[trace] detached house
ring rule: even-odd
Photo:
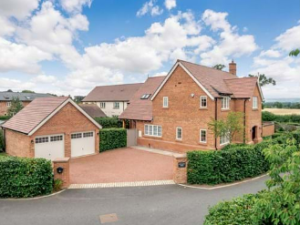
[[[144,146],[181,152],[198,149],[220,149],[230,142],[227,137],[216,138],[208,128],[208,123],[213,119],[217,120],[226,118],[229,112],[240,112],[244,113],[245,135],[245,141],[243,135],[235,138],[234,142],[239,143],[256,143],[262,141],[262,131],[261,104],[263,100],[263,95],[257,79],[248,77],[240,78],[236,77],[236,65],[233,61],[229,66],[229,72],[222,71],[188,62],[180,60],[178,60],[166,77],[157,77],[149,78],[140,88],[132,98],[128,107],[120,116],[120,118],[131,120],[132,127],[136,128],[138,132],[138,144]]]
[[[4,92],[0,92],[0,116],[7,115],[7,112],[9,108],[11,105],[11,103],[14,98],[18,98],[22,103],[22,104],[24,107],[26,106],[32,101],[37,98],[47,97],[51,97],[51,95],[49,94],[31,93],[24,93],[18,92],[6,91]]]
[[[106,115],[110,117],[115,116],[119,116],[127,107],[129,101],[142,84],[138,83],[134,84],[113,85],[105,86],[98,86],[93,89],[82,101],[84,104],[96,104],[105,114]]]

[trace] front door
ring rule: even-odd
[[[257,135],[257,126],[254,126],[252,129],[252,141],[255,141],[257,138],[256,139]]]

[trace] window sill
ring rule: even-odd
[[[225,112],[230,111],[230,109],[221,109],[221,112]]]
[[[251,109],[254,111],[258,111],[258,109]]]
[[[182,142],[182,139],[177,139],[174,141],[178,142]]]
[[[199,110],[208,110],[207,106],[206,108],[201,108],[200,106]]]

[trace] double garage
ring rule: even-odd
[[[77,157],[94,154],[99,152],[99,130],[102,127],[95,121],[71,99],[67,97],[57,97],[55,98],[44,98],[36,99],[8,121],[2,126],[5,132],[6,152],[11,155],[23,157],[27,157],[44,158],[52,160],[59,158],[68,157],[72,158]]]
[[[44,158],[52,160],[65,157],[65,134],[53,134],[55,135],[43,136],[39,136],[35,138],[35,158]],[[88,155],[95,153],[95,131],[88,131],[86,132],[77,132],[71,134],[71,157],[76,157]]]

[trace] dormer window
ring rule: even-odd
[[[230,97],[223,97],[221,101],[221,109],[226,110],[228,110],[230,107]]]
[[[149,98],[151,94],[143,94],[141,97],[141,99],[149,99]]]

